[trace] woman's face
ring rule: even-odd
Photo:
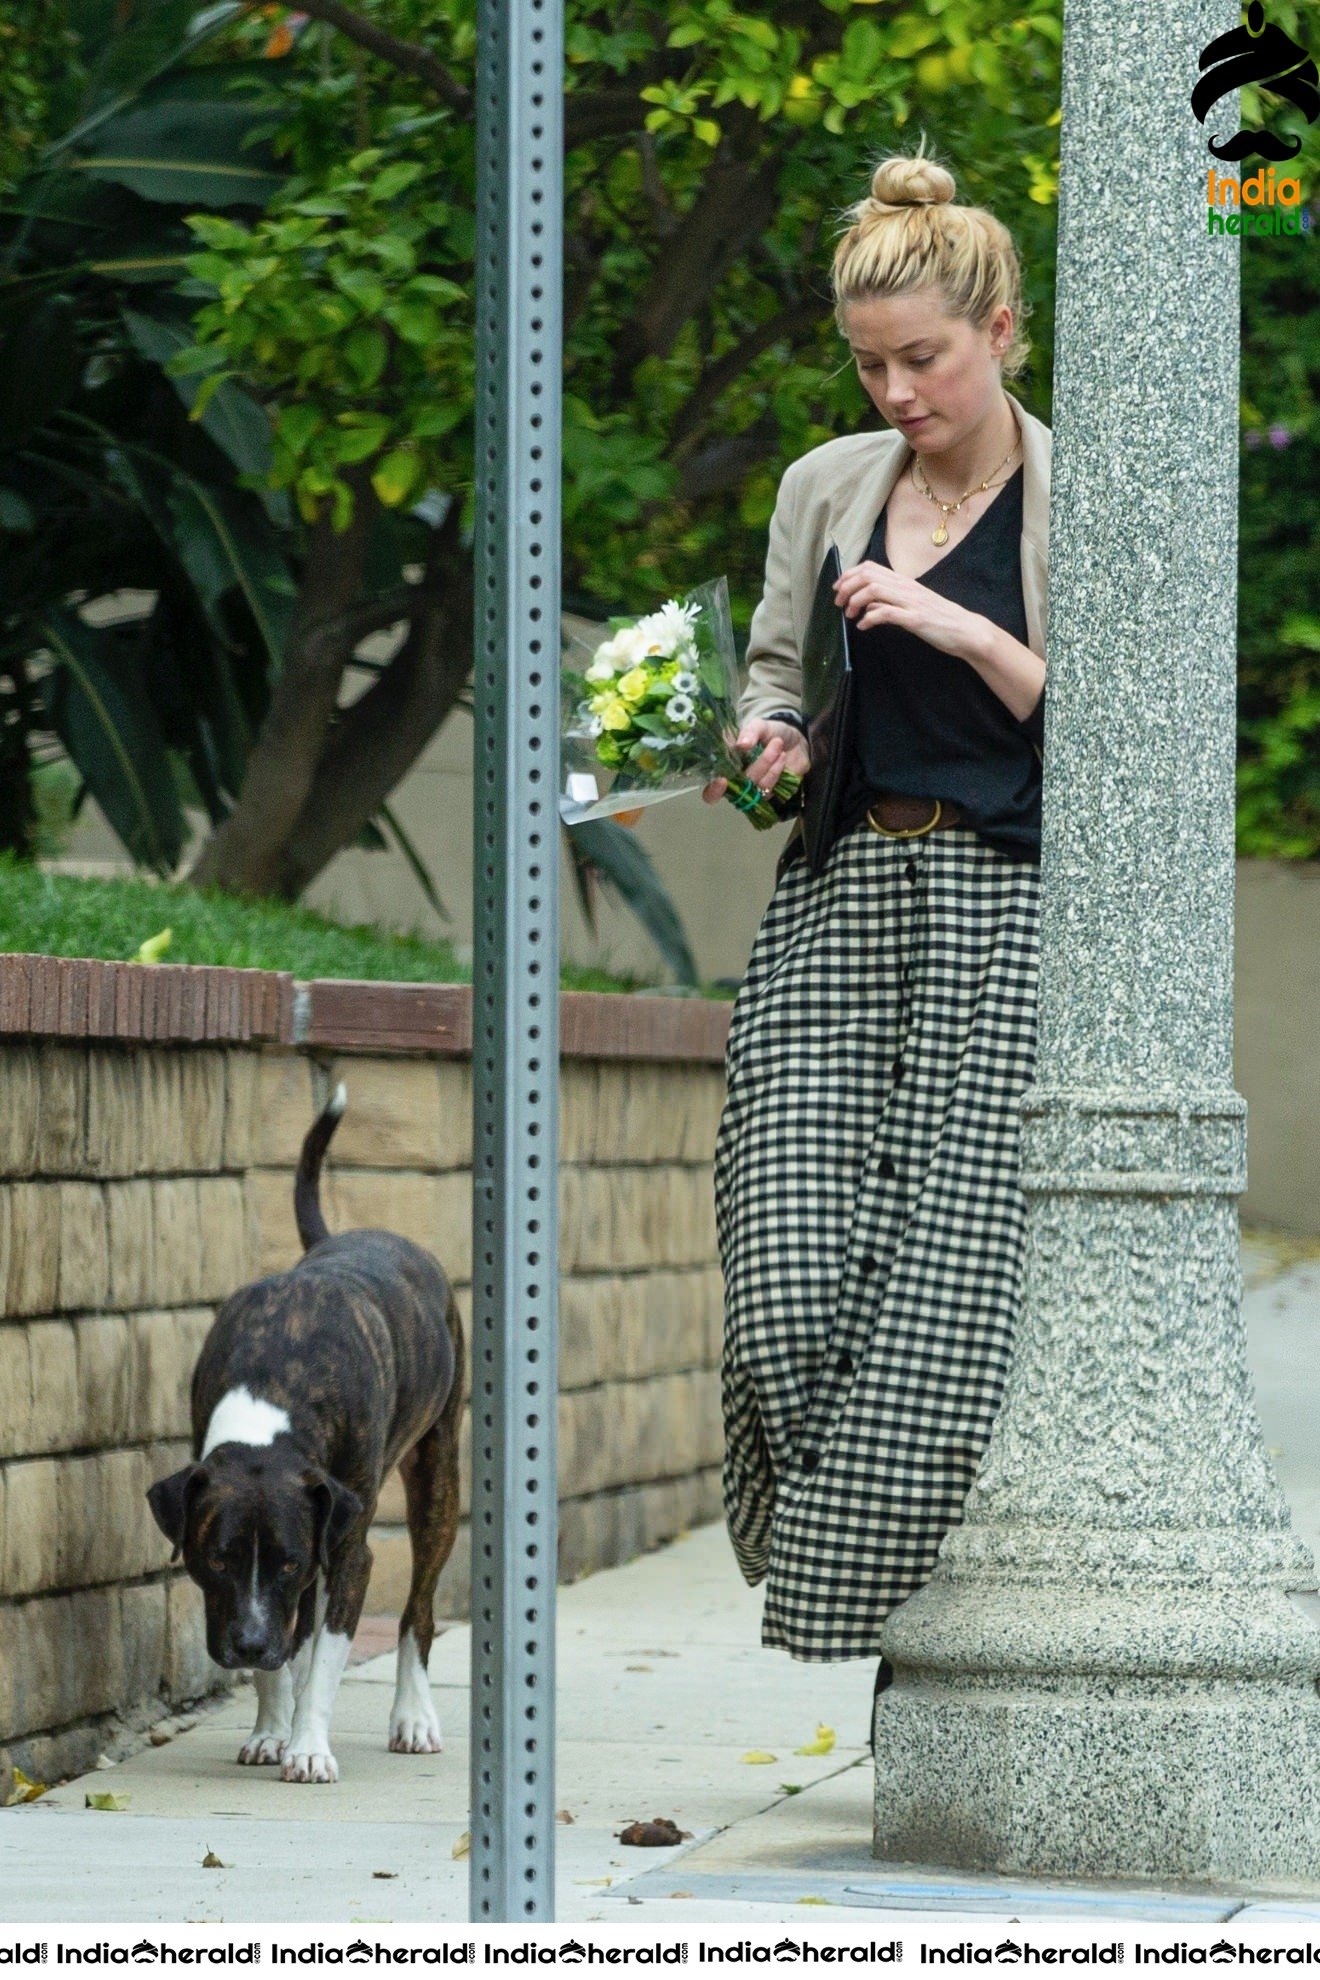
[[[1012,311],[1003,304],[982,330],[947,314],[938,292],[928,289],[893,297],[873,298],[847,304],[841,315],[864,389],[881,414],[902,432],[916,452],[940,452],[954,446],[983,422],[1002,394],[1000,359],[997,355],[1012,337]]]

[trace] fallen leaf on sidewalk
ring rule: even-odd
[[[122,1812],[129,1807],[131,1800],[130,1793],[85,1793],[85,1806],[90,1809],[105,1812]]]
[[[607,1876],[598,1878],[576,1878],[572,1880],[575,1885],[595,1887],[602,1887],[611,1885],[614,1881],[612,1877]]]
[[[562,1824],[573,1824],[576,1818],[566,1808],[558,1810],[555,1817],[556,1822]]]
[[[202,1861],[201,1867],[210,1868],[229,1868],[213,1851],[208,1850]]]
[[[11,1806],[34,1801],[38,1799],[48,1791],[48,1784],[27,1776],[20,1767],[15,1766],[12,1771],[13,1787],[5,1805]]]
[[[668,1894],[671,1899],[691,1899],[695,1895],[689,1891],[681,1890],[679,1891],[674,1891]]]
[[[653,1818],[649,1821],[633,1821],[618,1836],[619,1843],[632,1846],[651,1847],[672,1846],[685,1839],[691,1839],[691,1832],[681,1831],[670,1818]]]
[[[775,1763],[778,1756],[769,1752],[761,1750],[753,1750],[741,1755],[741,1764],[758,1765]]]
[[[799,1747],[795,1751],[798,1755],[817,1756],[829,1754],[834,1748],[836,1737],[834,1729],[822,1723],[818,1723],[815,1740]]]
[[[798,1898],[795,1902],[799,1905],[806,1905],[821,1906],[829,1904],[829,1900],[820,1896],[804,1896]]]
[[[469,1856],[470,1848],[470,1831],[464,1831],[455,1842],[451,1851],[451,1857],[455,1860]]]
[[[795,1795],[803,1791],[802,1784],[792,1784],[781,1782],[779,1785],[782,1792],[786,1795]]]
[[[372,1872],[373,1879],[388,1880],[397,1879],[398,1873],[387,1870],[377,1870]]]

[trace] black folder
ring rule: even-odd
[[[819,573],[802,655],[804,717],[807,723],[811,763],[802,791],[802,831],[805,856],[812,876],[820,874],[837,835],[840,805],[852,758],[855,714],[854,674],[849,645],[849,621],[834,599],[834,586],[843,570],[837,545],[831,543]]]

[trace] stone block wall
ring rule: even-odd
[[[0,958],[0,1756],[45,1779],[89,1765],[112,1731],[198,1695],[220,1676],[205,1655],[198,1593],[169,1557],[145,1500],[146,1486],[188,1459],[190,1372],[216,1305],[245,1280],[296,1261],[291,1175],[305,1128],[339,1078],[350,1101],[327,1164],[322,1200],[332,1229],[381,1223],[430,1246],[450,1274],[468,1323],[471,1237],[471,1087],[467,993],[327,984],[324,996],[260,994],[250,972],[181,972],[219,1009],[222,976],[244,977],[243,994],[209,1030],[162,968],[148,973],[146,1035],[90,1028],[96,1006],[65,973],[42,1006],[39,969],[14,992],[15,958]],[[723,1088],[724,1006],[679,1009],[668,999],[565,997],[561,1038],[560,1576],[612,1564],[718,1513],[720,1289],[709,1170]],[[368,1614],[397,1613],[408,1590],[408,1547],[399,1479],[390,1479],[378,1507]],[[437,1599],[442,1616],[468,1612],[468,1431],[463,1432],[463,1528]],[[114,984],[102,974],[102,1012],[114,1013]]]

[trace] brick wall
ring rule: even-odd
[[[350,1099],[328,1163],[322,1200],[332,1229],[379,1222],[432,1247],[454,1281],[465,1322],[470,1318],[470,1070],[465,992],[386,994],[367,986],[326,986],[324,997],[269,999],[270,1023],[235,1022],[224,1042],[179,1043],[178,1030],[122,1043],[87,1029],[87,999],[53,997],[44,1017],[5,990],[16,959],[0,958],[0,1754],[45,1779],[90,1763],[112,1729],[197,1695],[219,1676],[205,1657],[198,1593],[169,1559],[144,1497],[147,1485],[188,1459],[188,1381],[215,1305],[248,1278],[295,1262],[291,1172],[305,1127],[338,1078]],[[722,1094],[724,1007],[587,996],[565,998],[561,1044],[561,1575],[611,1564],[718,1512],[720,1437],[716,1375],[721,1308],[709,1169]],[[408,1550],[398,1478],[389,1480],[379,1506],[368,1613],[397,1613],[407,1588]],[[442,1616],[467,1613],[467,1517],[437,1599]],[[165,1004],[168,971],[154,970],[148,991]],[[303,1041],[268,1035],[300,1024]],[[466,1516],[468,1441],[464,1419],[463,1487]]]

